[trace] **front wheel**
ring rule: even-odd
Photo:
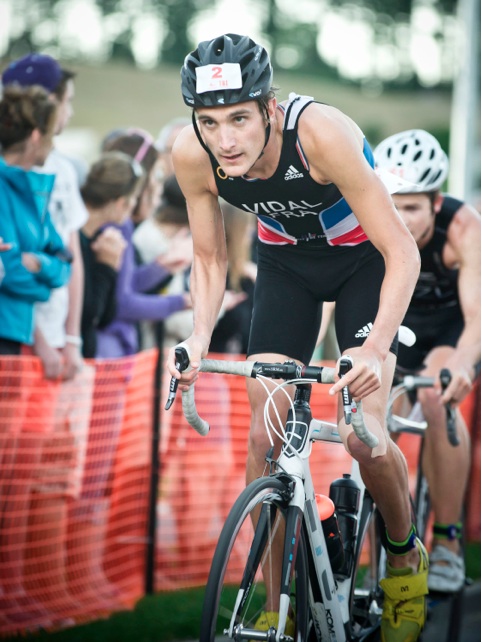
[[[221,533],[215,552],[206,588],[202,614],[200,642],[208,642],[246,639],[247,632],[254,630],[255,625],[263,611],[275,612],[269,623],[277,629],[279,603],[281,566],[289,493],[287,482],[276,477],[263,477],[254,481],[244,489],[231,510]],[[297,550],[295,569],[290,585],[289,608],[289,618],[294,623],[295,631],[293,635],[287,627],[288,640],[303,642],[307,641],[308,601],[308,579],[306,543],[301,529]]]

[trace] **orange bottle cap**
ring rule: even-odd
[[[322,521],[332,516],[335,510],[335,507],[333,502],[328,496],[320,494],[316,494],[315,497],[317,505],[319,517]]]

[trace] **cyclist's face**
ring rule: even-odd
[[[245,175],[258,159],[265,145],[265,135],[266,123],[256,101],[250,101],[230,106],[197,109],[198,121],[201,134],[206,144],[215,157],[226,174],[233,177]]]
[[[438,196],[433,205],[430,197],[426,194],[393,194],[392,198],[395,206],[415,240],[419,248],[424,247],[432,237],[435,220],[435,214],[441,206],[438,203]]]

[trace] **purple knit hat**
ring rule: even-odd
[[[29,54],[12,62],[4,71],[2,75],[2,84],[5,86],[9,84],[16,83],[25,87],[35,85],[40,85],[50,93],[54,92],[57,88],[62,78],[62,70],[58,62],[53,58],[47,55],[39,54]]]

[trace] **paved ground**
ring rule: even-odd
[[[481,642],[481,587],[480,582],[475,582],[465,589],[463,597],[458,603],[454,604],[450,599],[444,598],[431,597],[428,622],[420,642]],[[451,634],[449,626],[451,613],[457,613],[457,607],[461,608],[461,634],[458,640]],[[197,639],[183,642],[199,642]]]
[[[481,642],[481,587],[480,582],[475,582],[466,588],[462,598],[457,603],[451,602],[447,599],[433,600],[429,611],[429,617],[423,637],[423,642]],[[449,625],[451,611],[456,618],[457,608],[460,608],[461,624],[461,633],[458,641],[454,636],[450,636]]]

